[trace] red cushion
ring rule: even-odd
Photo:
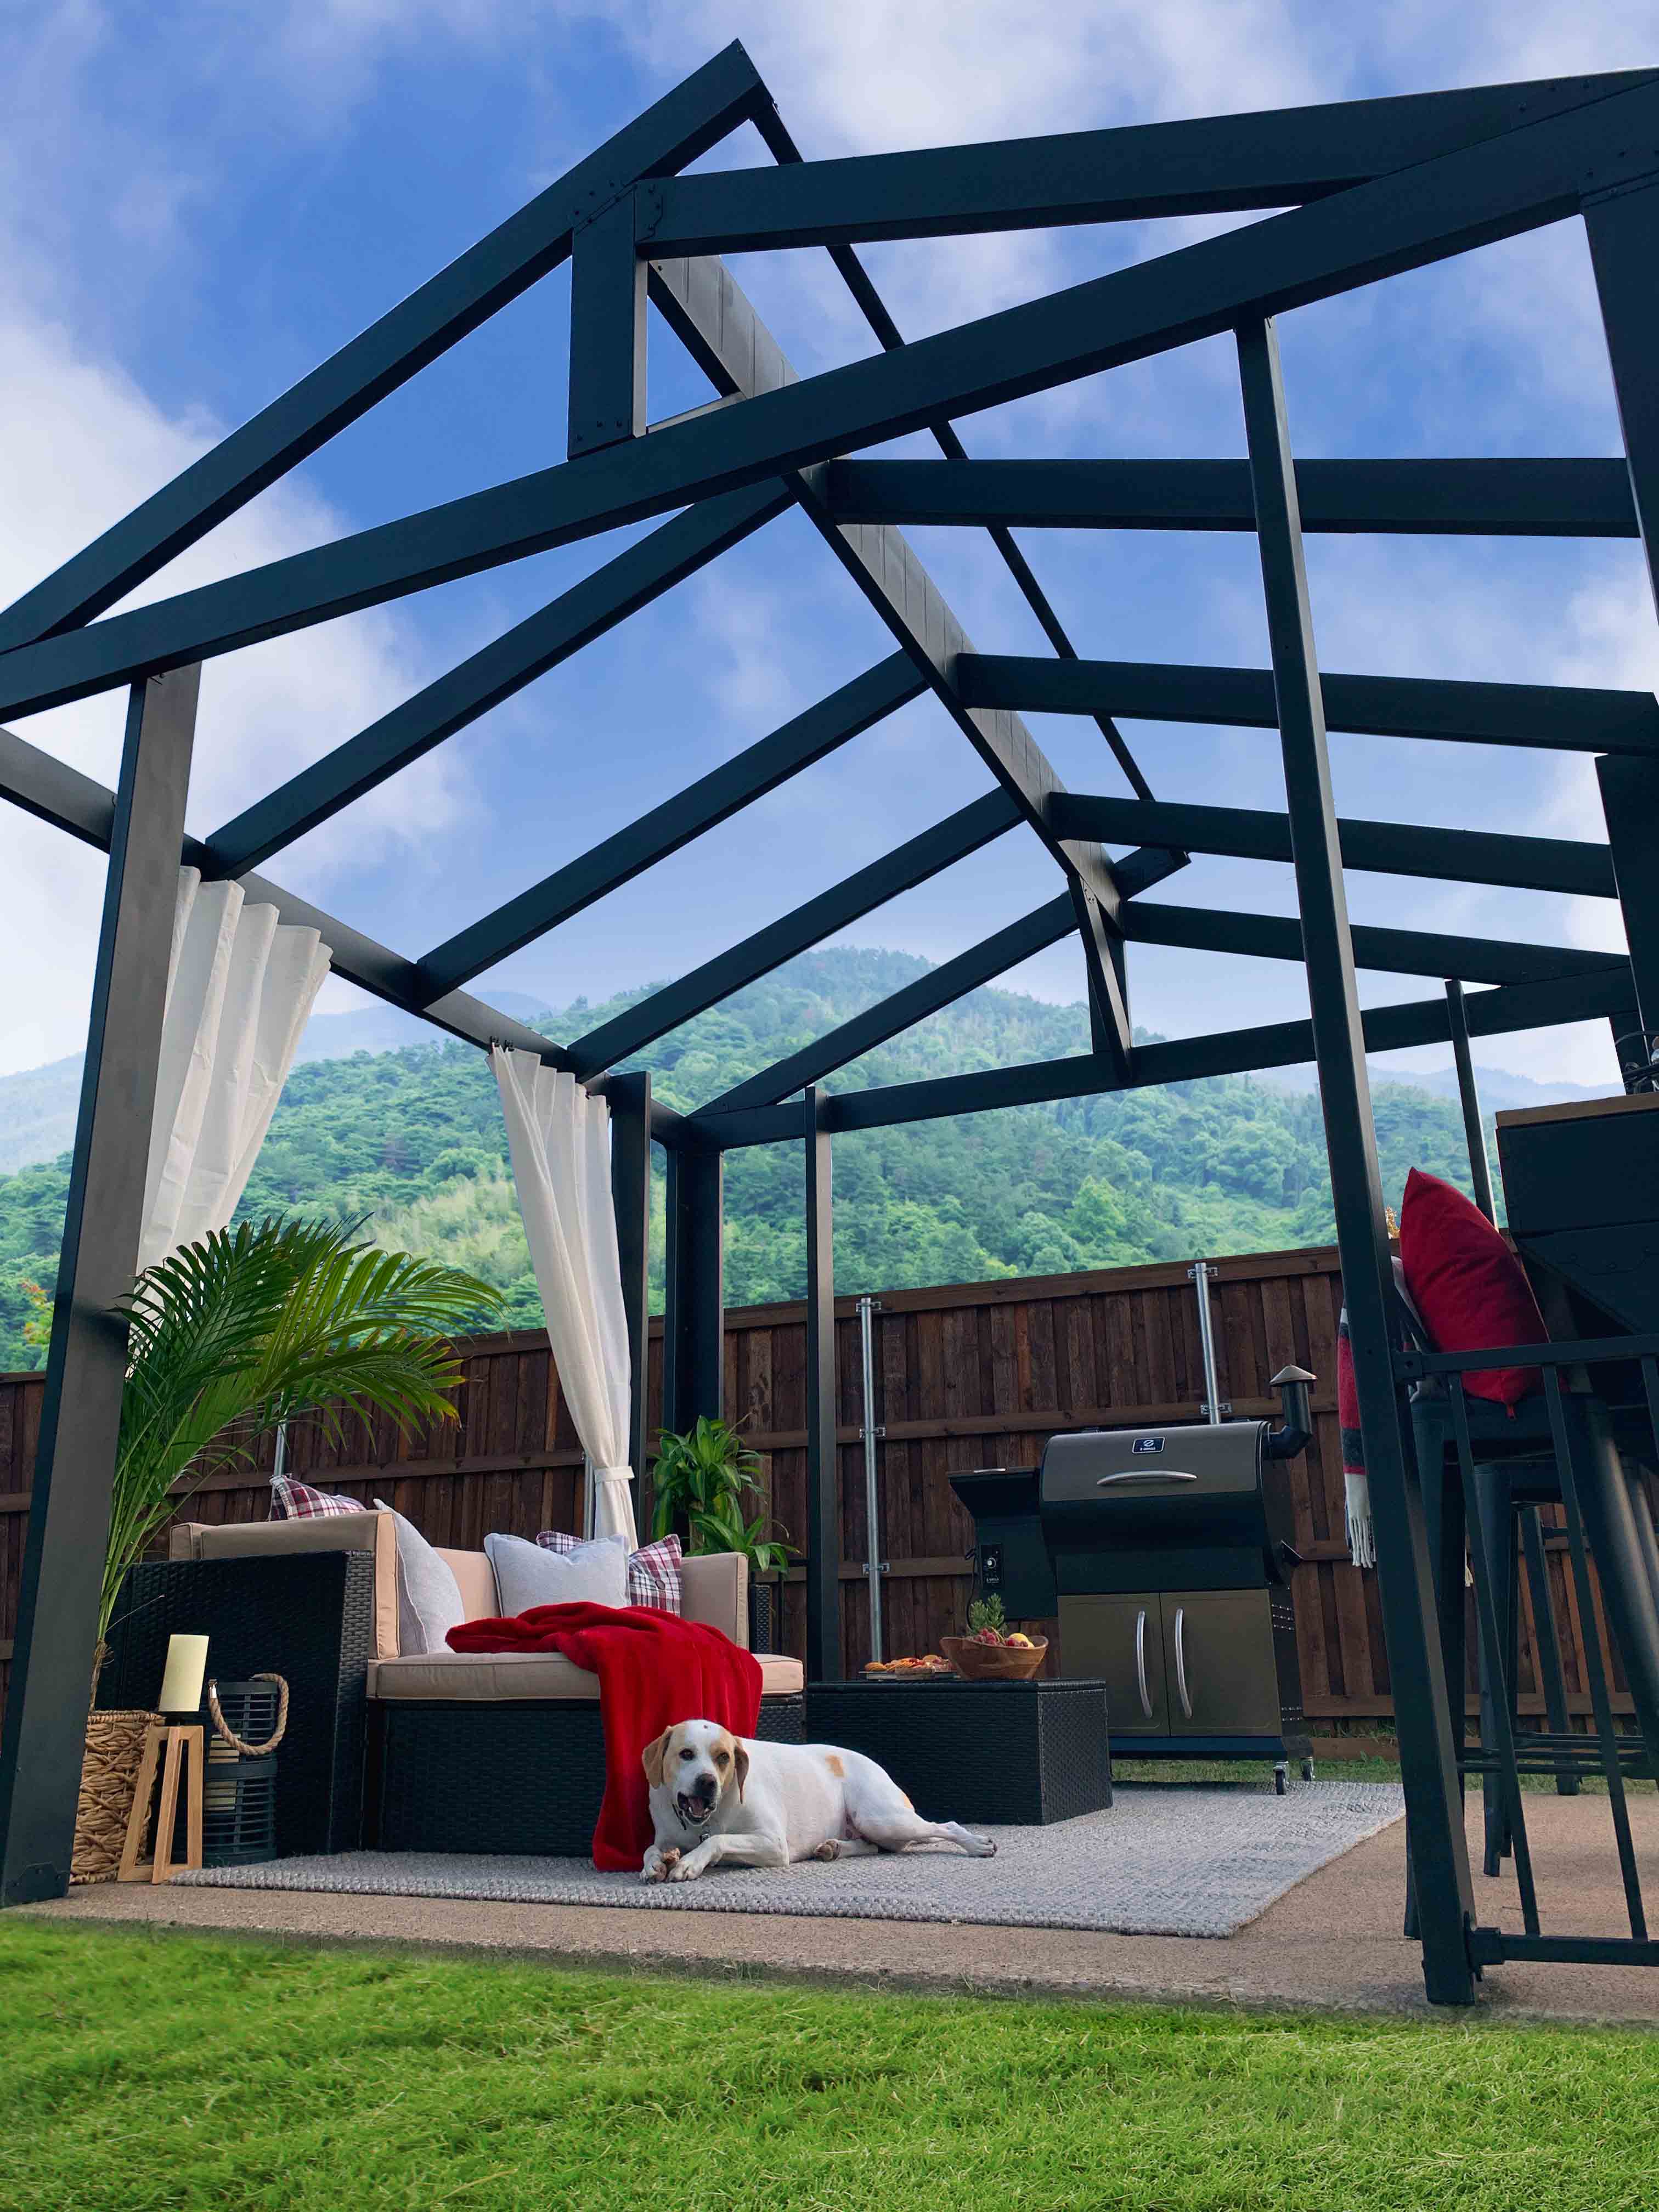
[[[1400,1214],[1400,1251],[1407,1287],[1437,1349],[1449,1352],[1547,1341],[1548,1333],[1523,1267],[1498,1231],[1462,1193],[1441,1178],[1413,1169],[1408,1176]],[[1537,1369],[1505,1368],[1467,1372],[1462,1378],[1467,1393],[1513,1407],[1518,1401],[1542,1389]]]

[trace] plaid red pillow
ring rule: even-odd
[[[284,1476],[272,1476],[270,1520],[308,1517],[330,1517],[372,1510],[362,1502],[339,1494],[329,1493]]]
[[[672,1534],[631,1553],[627,1567],[627,1596],[630,1606],[678,1614],[682,1613],[681,1545],[678,1535]],[[535,1542],[542,1548],[563,1555],[574,1551],[581,1540],[561,1530],[539,1531]]]

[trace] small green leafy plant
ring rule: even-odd
[[[721,1419],[700,1417],[693,1429],[683,1434],[663,1431],[653,1474],[653,1536],[659,1539],[681,1522],[687,1530],[690,1554],[738,1553],[746,1558],[752,1570],[764,1573],[784,1566],[788,1547],[769,1535],[771,1522],[760,1455],[743,1443],[735,1428]],[[762,1510],[746,1518],[746,1505],[757,1500]]]
[[[1000,1598],[994,1595],[972,1601],[968,1609],[967,1622],[970,1635],[977,1635],[988,1629],[994,1631],[1000,1636],[1006,1632],[1006,1618],[1004,1605]]]

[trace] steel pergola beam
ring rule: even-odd
[[[911,545],[896,531],[882,526],[842,527],[826,514],[816,470],[787,477],[808,516],[968,739],[1046,844],[1073,885],[1097,1046],[1127,1060],[1133,1047],[1127,1006],[1110,945],[1121,896],[1109,860],[1097,843],[1054,836],[1048,825],[1046,800],[1064,787],[1036,741],[1016,714],[1004,710],[978,711],[963,698],[954,679],[955,665],[972,651],[965,632]],[[678,262],[657,271],[659,306],[684,344],[714,382],[752,398],[787,388],[796,378],[787,358],[723,264],[704,260]]]
[[[1578,213],[1586,194],[1641,182],[1651,167],[1659,88],[1645,81],[1632,89],[1002,313],[737,404],[696,414],[662,430],[62,636],[47,638],[0,657],[0,719],[67,702],[143,673],[210,656],[776,475],[1215,335],[1250,316],[1278,313]]]
[[[421,957],[420,988],[441,995],[467,981],[848,742],[924,692],[926,684],[905,655],[896,653],[758,742]]]
[[[1601,978],[1610,967],[1629,970],[1624,955],[1355,924],[1351,928],[1356,964],[1359,969],[1492,985],[1552,981],[1573,976]],[[1298,919],[1136,902],[1124,908],[1125,937],[1132,943],[1303,963],[1305,955]]]
[[[1604,753],[1659,754],[1659,700],[1647,692],[1322,672],[1322,689],[1328,726],[1356,733]],[[956,682],[963,697],[975,703],[1074,715],[1105,711],[1133,719],[1266,728],[1278,726],[1272,670],[1087,660],[1061,662],[1033,656],[967,655],[955,665]]]
[[[1315,199],[1651,80],[1652,72],[1635,71],[1004,141],[655,179],[640,191],[640,249],[659,259],[1148,219],[1179,215],[1282,208]]]
[[[836,460],[824,466],[825,505],[839,523],[884,522],[901,526],[1254,532],[1248,463],[1226,459],[1079,459]],[[1296,467],[1304,532],[1631,538],[1638,535],[1626,464],[1618,459],[1301,460]]]
[[[1141,1088],[1152,1088],[1314,1061],[1311,1022],[1294,1021],[1137,1046],[1131,1079],[1121,1083],[1097,1054],[826,1095],[824,1124],[836,1134]],[[1486,1036],[1590,1020],[1621,1012],[1628,1006],[1630,988],[1625,966],[1614,959],[1599,980],[1576,975],[1549,982],[1508,985],[1470,994],[1464,1004],[1471,1036]],[[799,1107],[790,1102],[726,1113],[705,1108],[684,1118],[685,1142],[729,1150],[792,1140],[799,1135]],[[1449,1042],[1449,1016],[1443,992],[1432,998],[1366,1010],[1361,1018],[1367,1050],[1373,1054]]]
[[[741,45],[733,42],[533,199],[0,615],[0,652],[27,642],[100,614],[551,270],[569,253],[574,229],[644,176],[694,161],[750,116],[769,96]]]
[[[648,1044],[830,934],[971,854],[1017,825],[1020,815],[1010,796],[1000,791],[986,794],[853,875],[579,1039],[568,1049],[578,1074],[596,1074],[633,1056]]]
[[[762,527],[792,503],[783,486],[763,484],[704,503],[663,525],[216,830],[206,841],[216,875],[234,876],[253,868],[507,700]]]
[[[774,1103],[800,1091],[993,979],[1073,933],[1077,917],[1069,895],[1063,894],[954,958],[945,962],[807,1045],[711,1100],[702,1112],[723,1112]],[[1126,921],[1133,908],[1124,908]]]
[[[1346,819],[1338,823],[1345,866],[1372,872],[1608,898],[1617,896],[1609,848],[1584,842]],[[1069,793],[1053,801],[1056,820],[1078,835],[1091,834],[1111,842],[1173,842],[1189,851],[1278,862],[1292,860],[1290,820],[1283,812],[1133,800]]]

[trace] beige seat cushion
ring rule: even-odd
[[[599,1678],[558,1653],[434,1654],[375,1661],[369,1668],[368,1695],[384,1701],[407,1700],[489,1703],[547,1699],[594,1700],[599,1694]],[[799,1693],[805,1680],[801,1663],[791,1656],[756,1654],[763,1671],[763,1695]]]

